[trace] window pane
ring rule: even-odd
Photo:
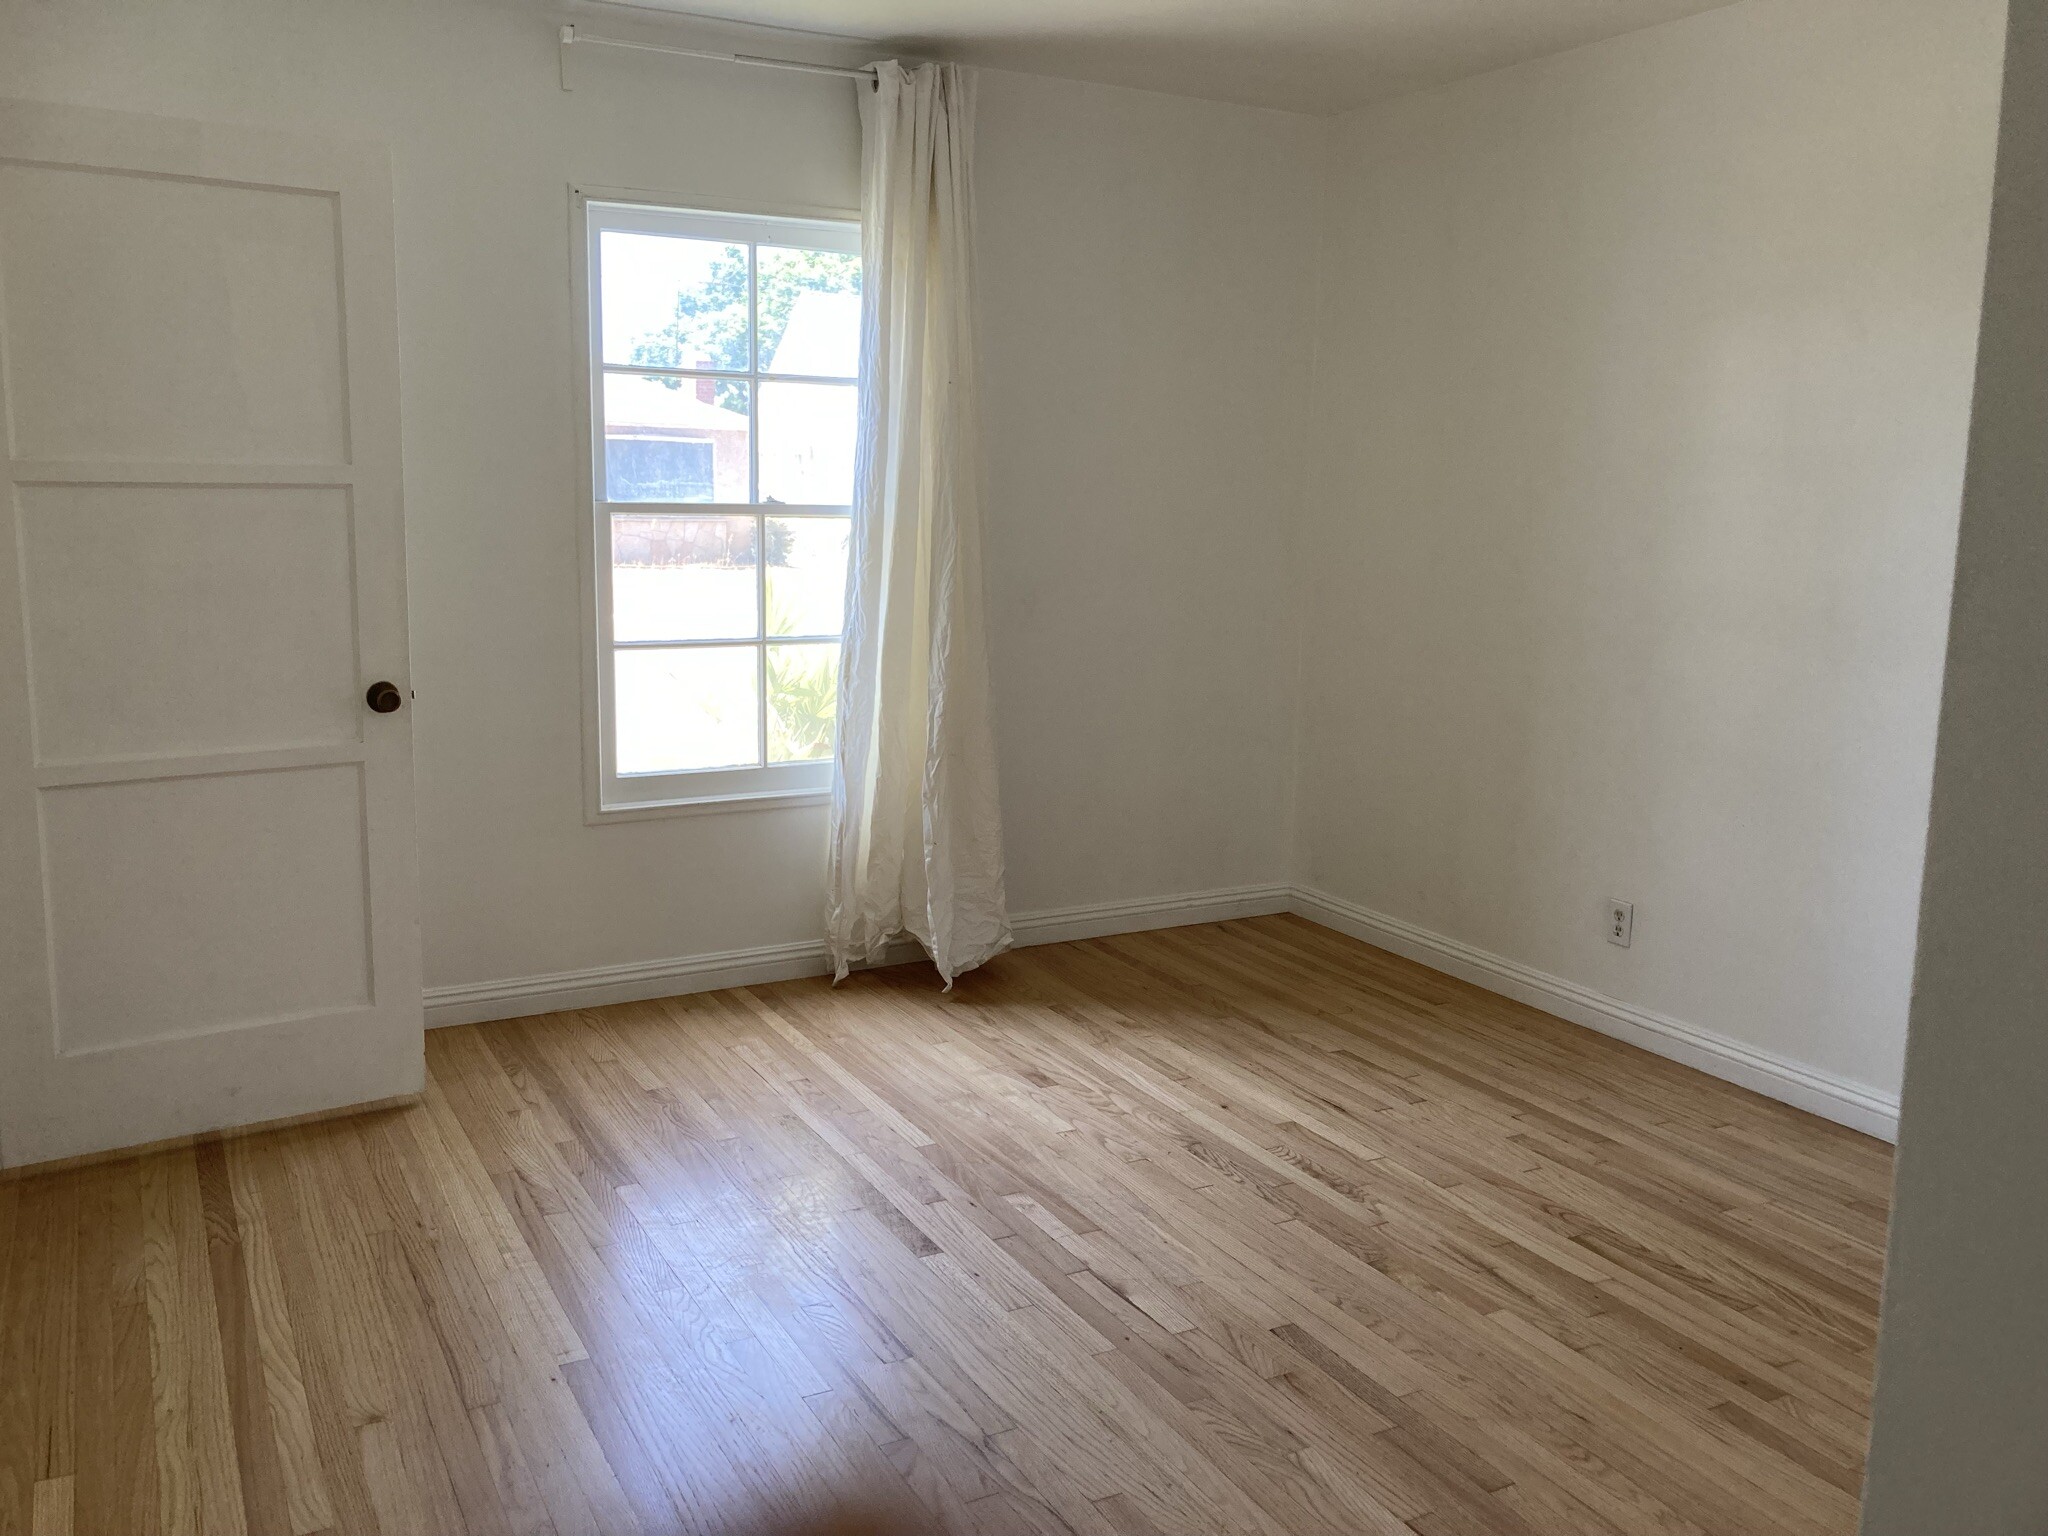
[[[749,502],[749,385],[746,381],[607,373],[604,378],[605,440],[605,500],[616,502],[721,503],[743,504]]]
[[[765,382],[760,385],[760,500],[767,504],[836,506],[852,504],[857,399],[856,385]]]
[[[612,517],[613,638],[618,641],[744,639],[758,635],[757,522],[752,518],[710,518],[629,514]]]
[[[831,756],[836,713],[840,645],[836,643],[774,644],[767,647],[768,721],[768,750],[770,762],[793,762],[825,759]]]
[[[852,379],[857,373],[860,318],[861,260],[857,254],[764,246],[758,249],[760,286],[761,371]]]
[[[767,555],[766,586],[769,635],[835,636],[842,633],[850,521],[838,517],[767,518]]]
[[[624,775],[759,765],[759,684],[757,650],[751,646],[663,650],[627,649],[614,652],[617,772]]]
[[[606,230],[600,236],[603,361],[612,364],[745,371],[749,368],[749,249],[743,244]]]

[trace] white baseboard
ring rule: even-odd
[[[795,943],[426,989],[426,1027],[437,1028],[828,974],[831,966],[822,940]],[[1011,924],[1019,947],[1289,911],[1293,891],[1284,884],[1206,891],[1152,899],[1083,905],[1014,915]],[[916,958],[920,951],[914,942],[894,947],[882,963],[892,964]]]
[[[1886,1141],[1897,1140],[1899,1096],[1854,1082],[1729,1037],[1621,1001],[1575,983],[1317,891],[1296,888],[1291,910],[1307,919],[1492,991]]]
[[[1168,897],[1067,907],[1017,915],[1011,920],[1017,946],[1023,947],[1289,912],[1295,891],[1285,883],[1206,891]]]
[[[829,967],[822,943],[795,943],[695,956],[517,977],[489,982],[427,988],[424,995],[428,1029],[792,979],[824,973]]]

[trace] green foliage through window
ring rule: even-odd
[[[771,762],[813,761],[829,757],[832,749],[838,690],[838,646],[805,643],[801,645],[769,645],[767,656],[767,690],[771,713],[769,724],[769,757]]]
[[[746,368],[749,267],[747,247],[734,246],[713,261],[704,281],[679,293],[673,318],[663,329],[643,336],[633,345],[631,361],[642,366],[680,368],[713,367]],[[857,254],[765,246],[759,248],[761,269],[758,296],[758,356],[763,366],[773,359],[799,296],[805,292],[860,293],[862,261]],[[743,390],[730,401],[722,395],[718,403],[729,409],[746,410]],[[672,389],[683,381],[667,380]]]

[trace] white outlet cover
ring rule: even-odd
[[[1606,905],[1605,925],[1607,942],[1626,949],[1632,945],[1633,903],[1609,898]]]

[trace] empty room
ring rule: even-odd
[[[0,0],[0,1536],[2022,1536],[2048,1524],[2048,0]]]

